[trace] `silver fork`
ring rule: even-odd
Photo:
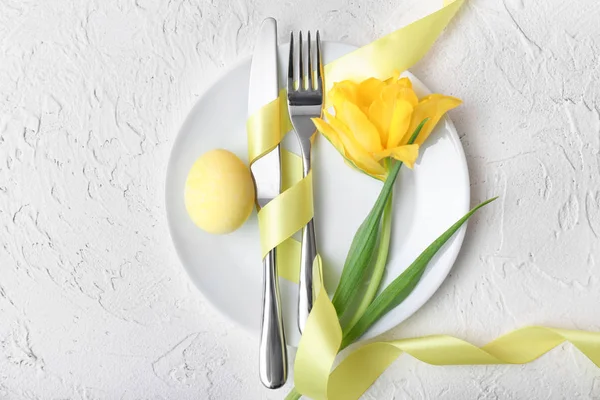
[[[290,42],[287,91],[288,95],[288,108],[291,121],[300,145],[303,162],[303,175],[307,176],[311,168],[311,138],[316,131],[315,125],[310,118],[320,117],[323,103],[323,87],[321,49],[319,32],[316,33],[317,76],[314,80],[313,61],[311,47],[311,36],[309,30],[308,34],[307,59],[307,74],[304,69],[302,32],[299,33],[297,74],[298,78],[298,88],[295,87],[294,74],[294,35],[292,31]],[[299,293],[298,324],[300,332],[304,331],[305,324],[313,305],[313,263],[317,254],[313,219],[311,219],[303,230],[302,237],[300,274],[299,285]]]

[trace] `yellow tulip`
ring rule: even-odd
[[[413,89],[411,81],[405,77],[395,76],[385,81],[374,78],[370,78],[359,83],[348,80],[336,83],[329,92],[328,96],[333,107],[334,113],[324,111],[324,118],[314,118],[313,120],[318,130],[326,137],[351,165],[371,176],[384,181],[390,170],[388,158],[394,158],[412,168],[418,157],[419,146],[424,142],[445,113],[461,104],[461,100],[456,98],[439,94],[432,94],[419,99]],[[408,144],[410,137],[420,123],[428,118],[414,144]]]

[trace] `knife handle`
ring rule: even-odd
[[[264,283],[263,301],[262,322],[259,351],[259,368],[260,378],[263,385],[270,389],[275,389],[280,387],[287,381],[287,352],[283,324],[278,280],[276,268],[276,249],[272,249],[263,260],[264,272],[263,285]]]

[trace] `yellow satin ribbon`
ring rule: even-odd
[[[321,257],[317,256],[313,269],[315,300],[312,308],[319,311],[310,313],[306,323],[303,336],[308,332],[310,336],[310,345],[299,345],[295,361],[295,376],[294,381],[299,392],[313,399],[324,399],[323,394],[328,392],[328,378],[337,354],[337,350],[342,340],[342,331],[338,320],[336,311],[328,296],[323,284]],[[297,369],[299,365],[301,369],[299,375]]]
[[[570,342],[592,361],[596,366],[600,367],[600,333],[540,327],[533,326],[520,329],[507,334],[479,348],[469,343],[450,336],[438,335],[384,342],[377,342],[366,345],[353,352],[338,365],[331,375],[327,391],[328,400],[350,400],[359,398],[383,372],[386,368],[404,352],[426,363],[434,365],[513,364],[523,364],[533,361],[564,342]]]
[[[389,34],[336,60],[325,66],[326,87],[329,89],[336,82],[349,79],[358,81],[373,77],[384,80],[392,76],[395,71],[404,71],[410,68],[426,54],[437,38],[461,6],[465,0],[445,1],[446,5],[441,9],[415,22]]]
[[[298,281],[298,263],[293,261],[296,254],[299,254],[299,244],[290,237],[305,225],[313,217],[312,172],[304,178],[298,180],[301,170],[301,163],[297,155],[281,148],[282,178],[282,193],[258,211],[258,221],[260,233],[261,253],[263,259],[269,251],[276,247],[281,246],[278,252],[278,271],[280,275],[294,282]],[[284,136],[291,128],[285,101],[285,93],[283,90],[277,99],[266,105],[248,119],[247,124],[248,149],[250,165],[259,159],[279,145]]]
[[[299,392],[316,400],[342,400],[357,399],[399,355],[405,352],[426,363],[437,365],[476,364],[521,364],[534,360],[565,341],[570,342],[600,367],[600,333],[595,333],[538,327],[529,327],[512,332],[480,348],[453,337],[441,335],[368,344],[353,352],[331,371],[342,340],[342,331],[334,308],[323,286],[320,256],[315,261],[315,301],[296,354],[295,367],[295,383]],[[330,88],[333,83],[346,79],[360,80],[370,77],[385,79],[393,75],[394,71],[408,69],[425,54],[465,0],[446,1],[442,9],[349,54],[325,66],[326,87]],[[291,236],[303,227],[313,214],[312,193],[312,174],[300,180],[301,164],[297,156],[282,149],[283,193],[258,212],[262,255],[278,246],[278,275],[297,283],[300,251],[299,244]],[[248,120],[249,156],[252,163],[274,148],[291,128],[282,91],[280,98],[262,108]]]

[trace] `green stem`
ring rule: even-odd
[[[390,244],[392,222],[393,198],[393,194],[390,194],[386,203],[382,219],[379,245],[375,262],[371,278],[364,295],[358,307],[345,330],[350,330],[362,316],[375,297],[379,288],[384,274],[388,256]]]

